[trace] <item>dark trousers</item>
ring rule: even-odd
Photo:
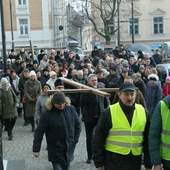
[[[26,104],[23,104],[23,113],[25,123],[26,121],[26,115],[25,117],[26,111]]]
[[[12,131],[16,121],[16,117],[13,118],[5,119],[4,118],[5,124],[5,129],[8,133],[8,135],[11,135],[12,133]]]
[[[106,151],[105,156],[105,170],[141,170],[141,155],[137,156],[132,155],[131,153],[127,155],[123,155],[119,154]]]
[[[30,124],[31,124],[32,128],[36,127],[35,126],[34,117],[33,116],[31,117],[26,117],[26,122]]]
[[[53,167],[53,170],[69,170],[69,165],[62,165],[58,163],[52,163]]]
[[[88,159],[92,159],[92,141],[95,127],[97,124],[98,118],[95,118],[93,122],[93,123],[84,122],[85,126],[86,138],[86,146]]]

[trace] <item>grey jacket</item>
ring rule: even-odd
[[[47,94],[43,92],[42,93],[38,98],[37,102],[36,103],[35,114],[35,118],[36,120],[40,120],[40,117],[42,113],[46,110],[45,104],[48,98],[49,98],[49,94]]]

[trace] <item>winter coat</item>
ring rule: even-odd
[[[25,78],[23,75],[19,80],[18,88],[21,93],[21,102],[24,94],[24,88],[25,82],[30,78]]]
[[[165,83],[162,88],[163,90],[163,98],[170,94],[170,84],[167,84]]]
[[[41,70],[42,70],[48,66],[49,64],[49,59],[46,60],[46,61],[42,59],[40,62],[40,66],[39,66]]]
[[[161,82],[159,81],[157,81],[156,84],[153,85],[148,82],[147,85],[146,91],[145,98],[147,109],[150,115],[151,118],[154,110],[154,109],[158,103],[162,98],[162,93]]]
[[[38,80],[32,81],[30,79],[25,83],[24,88],[25,95],[27,99],[26,106],[26,115],[27,117],[31,117],[34,116],[35,112],[35,108],[36,102],[33,102],[32,99],[35,98],[37,100],[41,92],[41,87],[42,89],[40,82]]]
[[[59,110],[54,107],[51,102],[51,98],[50,97],[47,101],[46,107],[48,108],[42,115],[40,119],[40,122],[36,130],[34,135],[33,148],[33,152],[39,152],[41,147],[41,144],[43,137],[44,132],[46,137],[47,142],[48,154],[48,158],[50,162],[58,163],[63,165],[67,165],[71,162],[73,158],[73,154],[75,147],[78,142],[79,137],[81,130],[81,123],[79,118],[76,112],[74,107],[70,105],[68,107],[67,104],[63,110]]]
[[[116,87],[116,83],[120,78],[120,77],[117,73],[113,75],[111,74],[107,75],[106,78],[107,79],[109,83],[109,87],[111,88],[115,88]]]
[[[157,55],[159,54],[155,54],[151,56],[153,57],[153,58],[156,63],[157,64],[161,64],[162,60],[162,55],[161,54]]]
[[[42,114],[46,109],[45,104],[48,98],[49,98],[49,94],[42,92],[42,93],[38,98],[36,103],[35,114],[35,118],[36,120],[40,120],[40,117]]]
[[[19,91],[18,87],[20,78],[18,76],[17,74],[15,79],[13,79],[13,84],[17,93]]]
[[[12,67],[16,72],[17,74],[19,70],[20,70],[21,66],[21,64],[19,63],[14,63],[13,65],[12,63]]]
[[[162,159],[161,160],[160,144],[162,128],[162,123],[161,112],[161,106],[160,102],[159,102],[156,107],[154,111],[153,116],[151,122],[149,136],[149,147],[151,162],[153,165],[162,164],[166,167],[170,167],[170,161],[169,161]],[[167,96],[167,97],[162,100],[168,105],[168,108],[170,108],[170,95]],[[167,112],[168,115],[170,112]]]
[[[46,83],[46,79],[42,76],[40,77],[37,78],[37,79],[41,84],[42,88]]]
[[[87,85],[87,79],[85,78],[80,79],[76,77],[75,76],[74,81],[75,81],[84,85]]]
[[[144,96],[145,96],[146,90],[146,86],[143,80],[141,78],[136,82],[134,83],[136,87],[140,90],[143,95]]]
[[[0,88],[0,115],[1,115],[3,119],[7,119],[16,117],[17,116],[17,112],[16,103],[18,103],[18,101],[14,92],[10,86],[9,89],[6,91],[3,90],[1,86]]]
[[[89,93],[85,93],[87,94],[83,94],[81,98],[82,114],[82,119],[84,122],[93,123],[94,119],[94,117],[99,117],[103,110],[107,108],[108,107],[110,103],[108,99],[108,98],[96,95],[97,94]],[[98,83],[97,89],[98,88],[103,88],[105,87],[103,83]]]
[[[55,89],[54,83],[56,80],[55,78],[55,80],[51,78],[46,82],[46,84],[50,85],[52,91],[53,90]]]

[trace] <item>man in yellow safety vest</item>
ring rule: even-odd
[[[136,92],[136,88],[133,83],[125,82],[120,86],[118,94],[119,98],[118,102],[114,104],[109,106],[101,115],[98,122],[94,136],[93,143],[93,158],[95,165],[98,170],[141,170],[141,157],[143,151],[144,153],[144,157],[145,169],[148,170],[151,168],[150,161],[148,145],[148,139],[149,127],[150,123],[148,115],[142,105],[135,103]]]
[[[149,134],[149,148],[151,160],[151,163],[154,165],[153,170],[170,170],[170,95],[168,95],[162,100],[158,103],[153,113]]]

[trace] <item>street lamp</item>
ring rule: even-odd
[[[10,0],[10,16],[11,26],[11,30],[12,44],[12,49],[16,48],[14,46],[14,41],[13,28],[13,24],[12,11],[12,0]]]
[[[4,13],[3,0],[0,0],[0,7],[1,21],[1,26],[2,40],[3,58],[4,66],[3,70],[5,74],[7,71],[6,55],[6,37],[5,33],[4,18]]]
[[[132,12],[132,22],[131,20],[132,24],[132,43],[134,43],[134,13],[133,8],[134,10],[133,5],[133,0],[132,0],[131,4],[132,10],[131,8]]]
[[[119,9],[120,5],[120,0],[117,0],[117,5],[118,17],[117,15],[118,19],[117,17],[118,23],[118,32],[117,41],[118,47],[120,44],[120,7]]]

